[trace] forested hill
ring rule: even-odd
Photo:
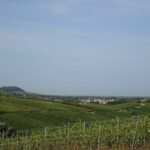
[[[24,92],[26,91],[18,87],[14,86],[4,86],[0,88],[0,91],[4,92],[13,93],[20,92]]]

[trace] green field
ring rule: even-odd
[[[141,103],[137,101],[129,101],[119,104],[111,105],[107,105],[85,104],[65,104],[57,102],[39,101],[32,100],[26,99],[21,99],[14,97],[12,97],[0,96],[0,122],[5,122],[8,126],[12,126],[18,130],[32,129],[37,128],[62,126],[63,124],[80,122],[81,121],[91,121],[98,120],[102,121],[107,120],[118,117],[122,119],[130,118],[132,116],[136,116],[140,114],[149,116],[150,114],[150,103],[147,102]]]

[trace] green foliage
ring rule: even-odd
[[[9,137],[15,137],[15,136],[17,132],[15,128],[7,126],[6,123],[0,123],[0,137],[6,138]]]
[[[120,103],[104,105],[90,104],[82,104],[71,102],[64,103],[60,102],[48,101],[40,101],[25,99],[17,98],[14,96],[9,95],[9,97],[3,93],[0,96],[0,122],[6,122],[7,126],[1,126],[0,130],[1,132],[1,137],[3,137],[3,130],[7,136],[12,135],[16,137],[10,138],[0,138],[0,144],[1,148],[14,150],[15,149],[28,149],[30,150],[35,149],[39,150],[48,149],[59,149],[63,150],[70,149],[82,149],[82,150],[103,148],[114,147],[120,149],[127,149],[122,147],[126,146],[134,148],[139,146],[144,148],[145,146],[149,145],[150,139],[150,119],[149,121],[150,113],[150,103],[146,101],[126,101]],[[17,132],[14,128],[10,128],[10,126],[14,127],[19,131]],[[142,116],[138,118],[132,116],[138,116],[140,115]],[[48,127],[43,131],[43,127]]]
[[[125,120],[120,120],[119,118],[113,119],[110,121],[101,122],[97,121],[91,122],[81,122],[73,124],[67,124],[62,127],[45,128],[44,130],[34,130],[30,131],[26,131],[24,135],[22,136],[18,134],[15,138],[9,138],[9,143],[7,139],[0,139],[1,148],[15,150],[15,149],[30,150],[34,149],[39,150],[45,149],[50,150],[60,150],[58,149],[64,150],[68,149],[73,150],[101,149],[112,148],[120,150],[121,149],[139,149],[137,148],[148,149],[150,142],[150,119],[146,116],[139,116],[137,117],[133,117],[129,119]]]
[[[42,128],[46,126],[50,126],[52,127],[57,126],[57,127],[69,122],[72,123],[78,122],[79,120],[84,121],[91,121],[98,120],[102,121],[112,119],[118,117],[122,119],[124,119],[128,118],[132,116],[142,115],[146,115],[149,116],[150,114],[150,103],[146,102],[140,103],[136,101],[130,101],[113,105],[106,105],[88,104],[66,103],[65,104],[60,102],[46,101],[39,101],[26,99],[22,99],[10,96],[8,98],[6,95],[2,95],[1,97],[0,95],[0,122],[5,122],[10,126],[14,127],[18,130],[32,129],[37,128]]]

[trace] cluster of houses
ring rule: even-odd
[[[105,105],[111,102],[114,102],[116,100],[112,99],[104,99],[106,98],[101,99],[97,98],[91,99],[92,98],[89,98],[85,99],[81,99],[80,102],[82,104],[93,103]]]

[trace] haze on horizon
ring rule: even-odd
[[[0,86],[4,86],[13,85],[18,86],[28,91],[46,94],[61,95],[85,95],[126,96],[150,96],[150,37],[150,0],[62,0],[47,0],[43,1],[39,0],[18,0],[1,0],[0,3]]]

